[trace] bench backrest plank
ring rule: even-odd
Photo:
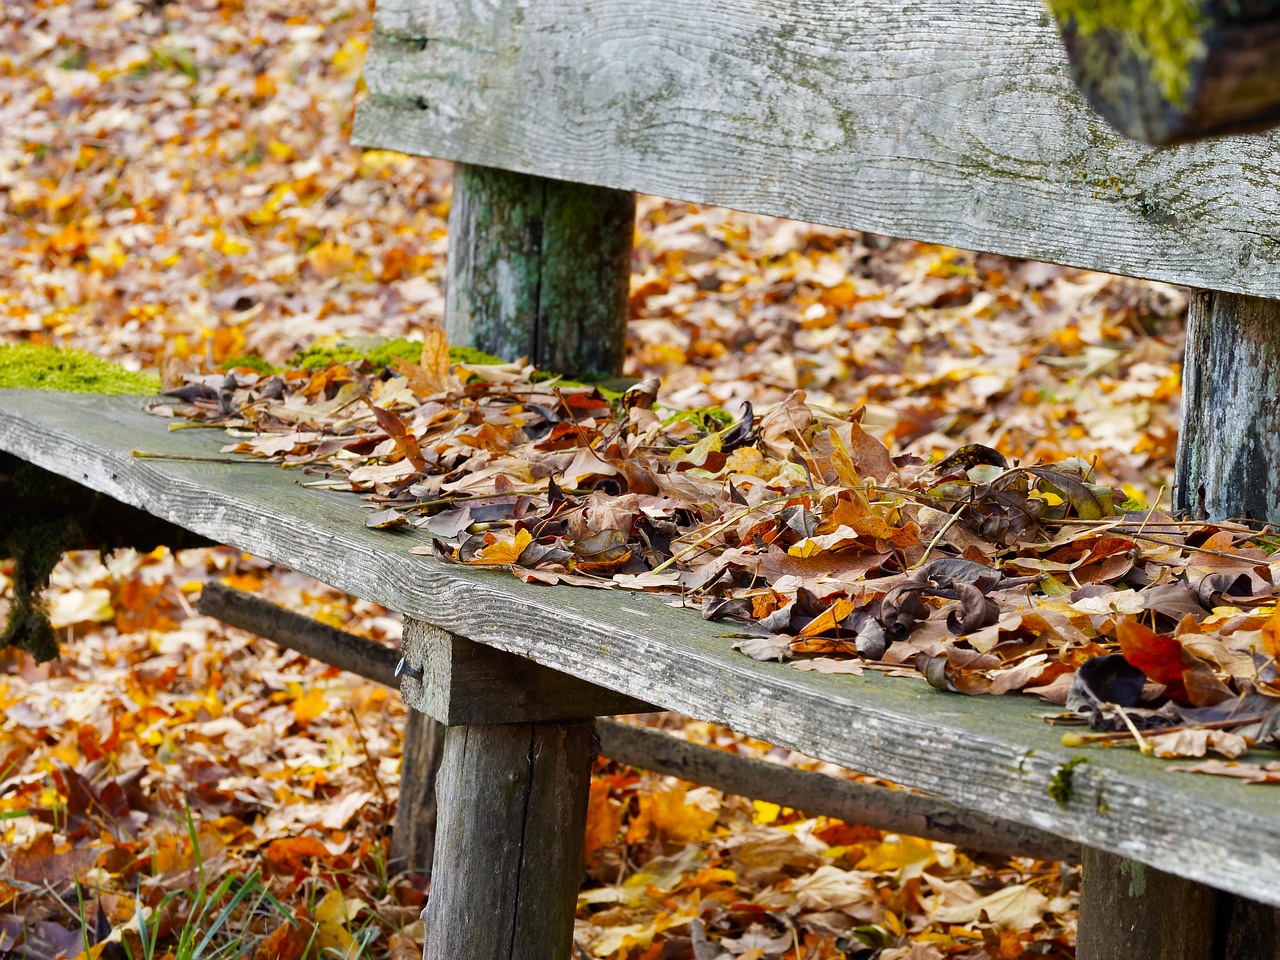
[[[979,0],[963,5],[933,0],[799,0],[795,2],[634,0],[379,0],[366,79],[371,93],[356,115],[355,140],[365,145],[952,245],[1234,292],[1280,297],[1280,175],[1275,168],[1280,133],[1237,137],[1172,148],[1154,148],[1122,139],[1088,108],[1072,84],[1059,38],[1040,0]]]

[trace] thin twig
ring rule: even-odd
[[[212,456],[171,454],[143,451],[135,449],[130,452],[135,459],[147,459],[202,462],[225,464],[250,464],[278,466],[282,468],[290,465],[282,461],[262,459],[240,459]]]

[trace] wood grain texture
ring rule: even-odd
[[[775,803],[801,810],[810,816],[825,815],[851,823],[955,844],[961,847],[1012,856],[1025,856],[1043,859],[1079,859],[1080,847],[1053,835],[983,813],[963,809],[938,798],[787,767],[690,742],[660,731],[611,721],[597,721],[601,754],[615,761],[720,789],[724,792]]]
[[[459,165],[455,171],[449,227],[446,327],[450,343],[472,346],[510,361],[528,357],[541,368],[571,376],[620,374],[623,359],[635,210],[634,194],[470,165]]]
[[[1208,887],[1114,855],[1086,848],[1084,854],[1076,960],[1213,960],[1215,892]]]
[[[1046,790],[1075,752],[1061,746],[1060,733],[1042,722],[1043,706],[1026,697],[958,697],[910,680],[826,675],[797,671],[784,664],[756,662],[732,650],[726,625],[703,622],[694,610],[671,609],[667,599],[614,591],[559,589],[522,584],[506,573],[446,565],[407,551],[424,540],[419,534],[366,529],[362,502],[354,497],[296,486],[302,474],[269,466],[134,458],[133,449],[216,457],[222,439],[209,431],[166,432],[165,423],[142,412],[142,400],[0,390],[0,447],[208,537],[317,577],[338,588],[403,611],[407,615],[634,697],[950,800],[957,804],[1138,860],[1166,871],[1280,906],[1280,807],[1270,789],[1174,772],[1170,766],[1122,749],[1090,749],[1074,772],[1068,801],[1059,805]]]
[[[423,914],[426,930],[423,960],[569,960],[577,893],[582,877],[582,859],[591,758],[592,723],[567,725],[507,725],[451,727],[447,730],[438,786],[440,816],[430,897]]]
[[[403,646],[405,661],[423,674],[421,679],[404,675],[399,683],[404,703],[435,718],[446,726],[470,724],[537,723],[587,719],[602,715],[653,712],[654,706],[548,667],[529,659],[472,641],[406,616]]]
[[[1183,426],[1180,434],[1174,495],[1176,508],[1215,519],[1241,517],[1280,523],[1280,301],[1205,291],[1196,291],[1190,301],[1185,368],[1183,375]]]
[[[1218,892],[1215,920],[1215,944],[1213,960],[1280,960],[1280,912],[1274,907],[1231,894]]]
[[[1057,30],[1040,0],[978,0],[963,5],[937,0],[814,0],[767,4],[749,0],[543,0],[378,0],[372,49],[364,74],[371,94],[357,112],[354,137],[360,143],[544,176],[1142,277],[1259,295],[1280,296],[1280,174],[1274,161],[1280,139],[1275,133],[1157,149],[1123,139],[1089,108],[1073,84]]]

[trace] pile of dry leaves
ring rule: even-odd
[[[993,447],[973,443],[930,465],[911,455],[895,457],[860,426],[861,411],[842,416],[811,404],[797,391],[757,419],[749,402],[736,421],[722,410],[680,411],[659,402],[657,379],[644,380],[620,395],[545,379],[521,364],[450,363],[443,332],[431,330],[416,361],[395,358],[390,367],[343,363],[266,375],[244,367],[200,377],[173,391],[184,415],[222,424],[237,437],[223,451],[269,458],[324,475],[321,485],[363,492],[376,508],[366,522],[371,527],[414,525],[434,535],[430,545],[413,548],[449,563],[507,567],[524,581],[671,592],[699,602],[706,618],[743,620],[758,637],[738,645],[750,656],[793,660],[802,670],[918,672],[936,687],[971,694],[1027,690],[1068,706],[1095,730],[1128,736],[1162,756],[1202,756],[1208,748],[1233,760],[1253,744],[1273,745],[1279,620],[1270,551],[1278,541],[1247,526],[1176,520],[1156,508],[1126,510],[1121,491],[1096,483],[1093,465],[1073,457],[1054,464],[1011,464]],[[1226,768],[1232,775],[1271,776],[1255,764]]]

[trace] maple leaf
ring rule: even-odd
[[[448,343],[445,331],[440,326],[432,326],[425,333],[420,359],[416,365],[400,357],[393,357],[392,364],[394,370],[408,379],[413,393],[420,398],[427,398],[443,391],[448,383],[450,368]]]

